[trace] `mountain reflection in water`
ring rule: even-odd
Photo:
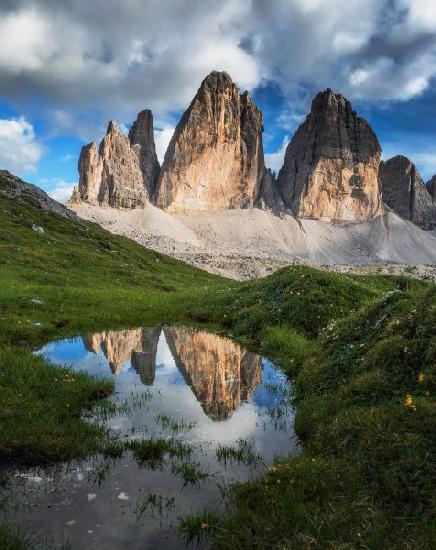
[[[137,373],[144,385],[153,385],[155,377],[156,361],[159,340],[163,334],[170,352],[178,369],[200,403],[207,416],[214,420],[223,420],[229,418],[242,402],[249,400],[254,391],[262,382],[262,359],[258,355],[243,349],[233,341],[208,332],[176,327],[155,328],[145,327],[139,329],[103,332],[84,336],[83,341],[86,350],[97,354],[101,349],[107,360],[113,374],[118,375],[123,365],[129,363]]]

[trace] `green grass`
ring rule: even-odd
[[[4,523],[0,523],[0,538],[1,548],[4,550],[30,550],[34,549],[34,545],[31,539],[27,535],[23,533],[17,528],[13,528],[8,524]]]
[[[239,439],[236,447],[225,445],[219,445],[216,450],[216,456],[218,461],[224,463],[225,466],[235,463],[241,463],[247,466],[262,463],[262,457],[253,451],[253,443],[248,440]]]
[[[433,284],[412,292],[396,293],[388,299],[377,299],[324,331],[319,339],[317,351],[297,370],[294,402],[297,409],[296,430],[304,445],[302,455],[283,461],[274,467],[261,479],[237,487],[231,494],[233,513],[225,517],[211,535],[213,548],[380,548],[433,548],[436,531],[436,506],[434,489],[436,480],[436,407],[434,398],[436,377],[436,290]],[[284,354],[282,364],[289,364],[289,357]]]
[[[1,459],[18,461],[28,464],[43,463],[83,456],[97,450],[104,435],[103,429],[96,424],[82,421],[80,417],[84,410],[89,409],[112,392],[113,382],[95,378],[79,373],[73,373],[68,369],[55,367],[44,363],[42,357],[35,357],[27,350],[8,347],[2,347],[0,351],[0,389],[2,404],[0,414],[1,429],[0,436]]]
[[[34,463],[39,463],[87,454],[94,451],[103,432],[80,419],[80,414],[111,391],[112,385],[106,381],[97,381],[85,375],[74,375],[65,371],[58,373],[29,351],[51,339],[72,336],[106,327],[111,329],[183,321],[187,304],[218,286],[223,287],[223,280],[177,261],[145,249],[130,240],[112,235],[95,224],[67,219],[38,209],[31,198],[15,200],[0,196],[0,387],[6,403],[1,412],[0,453],[1,458]],[[39,234],[30,229],[33,223],[44,228],[44,234]],[[68,374],[76,379],[73,384],[62,381]],[[0,180],[0,190],[5,183]]]
[[[181,477],[184,483],[184,487],[191,485],[197,485],[205,482],[212,476],[209,472],[202,470],[200,464],[196,462],[190,461],[184,461],[180,462],[175,462],[172,466],[172,471],[173,475],[177,475]]]
[[[157,438],[155,439],[148,439],[134,440],[128,443],[127,447],[132,451],[135,458],[141,466],[153,469],[161,468],[163,466],[165,457],[182,459],[192,454],[192,448],[188,445],[180,441],[173,439],[165,439]]]
[[[181,531],[187,539],[209,534],[209,543],[215,548],[431,548],[435,537],[435,405],[434,398],[436,354],[435,286],[405,277],[339,275],[305,267],[288,267],[262,280],[238,283],[219,278],[144,248],[124,238],[112,235],[92,223],[68,220],[38,210],[30,199],[13,201],[0,196],[0,386],[2,399],[0,441],[0,456],[11,461],[39,463],[86,455],[101,447],[107,458],[120,458],[123,447],[107,440],[101,428],[81,420],[82,412],[91,411],[111,389],[110,383],[44,364],[31,350],[54,338],[64,338],[86,332],[167,323],[196,324],[221,331],[279,363],[295,383],[296,429],[304,447],[300,455],[283,460],[260,479],[233,488],[223,514],[206,513],[182,520]],[[189,483],[200,475],[187,462],[179,474]],[[6,547],[8,528],[0,529],[0,547]],[[31,223],[44,227],[43,236],[32,231]]]

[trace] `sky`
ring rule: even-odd
[[[383,150],[383,159],[402,153],[415,162],[426,181],[436,172],[436,0],[123,0],[0,0],[0,166],[47,190],[55,198],[65,202],[78,180],[77,161],[82,145],[91,141],[101,141],[109,120],[114,119],[127,130],[140,110],[150,107],[154,115],[157,152],[161,161],[178,119],[190,103],[204,77],[212,70],[226,70],[242,91],[247,89],[263,113],[266,165],[276,171],[280,168],[287,143],[310,109],[311,100],[317,92],[328,87],[346,96],[360,115],[367,119],[377,134]]]

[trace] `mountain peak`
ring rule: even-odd
[[[230,76],[227,72],[223,71],[218,71],[214,70],[205,77],[201,84],[200,88],[208,87],[216,90],[223,89],[228,87],[235,86]]]
[[[371,219],[382,212],[382,204],[377,175],[381,152],[377,137],[365,120],[357,116],[348,100],[340,94],[336,94],[329,88],[316,95],[312,102],[311,112],[300,126],[287,148],[284,163],[278,178],[278,185],[286,207],[292,209],[296,216],[319,219],[342,220],[358,220]]]

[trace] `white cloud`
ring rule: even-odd
[[[33,126],[22,117],[18,119],[0,119],[0,168],[8,170],[15,174],[21,175],[30,172],[35,172],[39,161],[45,152],[44,146],[36,139]]]
[[[159,122],[155,127],[154,137],[155,141],[156,151],[158,159],[161,164],[163,163],[165,153],[167,149],[169,143],[174,133],[175,127],[167,124],[159,125]]]
[[[252,88],[260,82],[260,74],[256,60],[240,46],[244,31],[237,22],[248,17],[251,0],[226,0],[219,2],[188,0],[148,0],[146,8],[142,0],[130,0],[120,11],[118,0],[93,0],[87,4],[70,0],[60,3],[49,0],[28,0],[23,7],[0,8],[0,91],[13,99],[25,90],[44,98],[56,105],[54,119],[58,127],[67,127],[74,132],[79,125],[69,124],[69,112],[97,104],[100,116],[129,122],[141,108],[152,108],[155,113],[165,115],[187,106],[203,78],[212,70],[227,70],[243,88]]]
[[[275,153],[265,154],[265,164],[267,168],[271,168],[273,171],[278,172],[283,165],[284,158],[287,146],[290,140],[290,136],[285,136],[282,143],[281,147]]]
[[[250,20],[250,36],[256,36],[255,44],[250,50],[263,71],[263,75],[278,82],[285,93],[293,98],[297,96],[302,84],[310,89],[331,87],[352,98],[406,100],[418,95],[429,88],[432,78],[436,76],[436,5],[434,0],[399,0],[395,2],[375,0],[271,0],[265,2],[258,0],[253,2]]]
[[[23,71],[37,71],[42,69],[44,62],[52,53],[56,47],[50,37],[50,23],[43,18],[35,9],[24,9],[21,11],[11,13],[0,20],[0,66],[7,71],[14,74],[18,74]]]
[[[51,179],[43,179],[39,180],[38,184],[48,193],[48,195],[57,201],[62,203],[66,203],[70,198],[74,188],[78,183],[70,183],[63,180],[59,178],[53,178]]]
[[[13,102],[17,99],[38,97],[51,117],[55,132],[74,134],[85,140],[97,139],[109,118],[130,122],[142,108],[152,108],[156,119],[171,120],[174,113],[187,107],[204,76],[212,70],[227,70],[239,85],[250,90],[267,80],[276,83],[291,101],[306,101],[315,89],[331,87],[352,98],[408,100],[428,89],[436,75],[436,4],[434,0],[261,0],[128,0],[121,10],[119,0],[91,0],[87,2],[47,0],[28,0],[21,2],[0,2],[0,94]]]

